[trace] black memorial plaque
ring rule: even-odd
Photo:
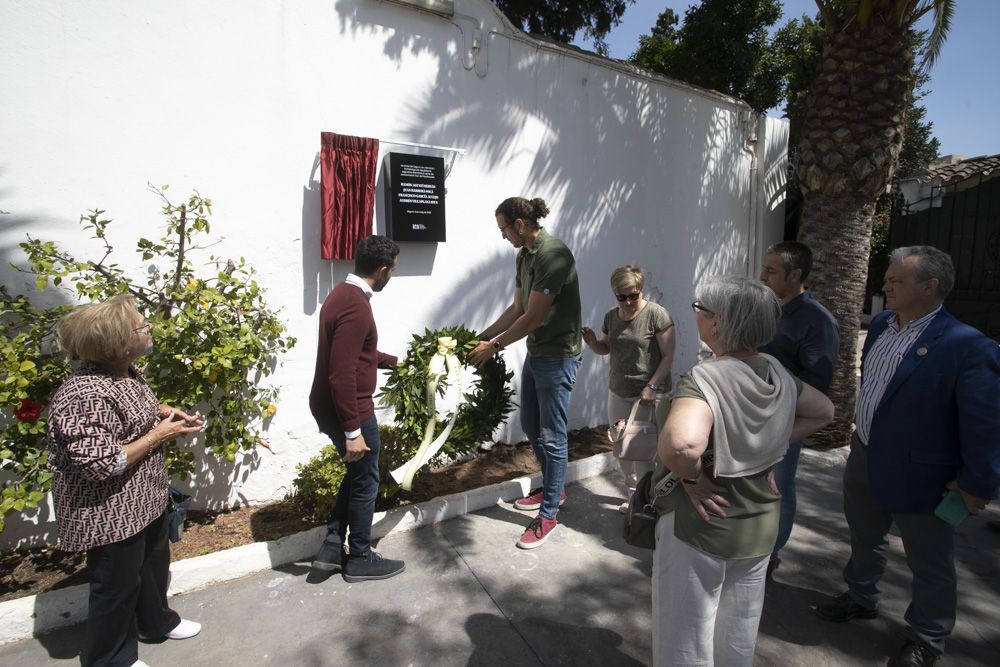
[[[408,242],[445,242],[445,213],[444,158],[438,157],[399,153],[390,153],[386,155],[388,180],[385,186],[387,202],[387,236],[393,240]]]

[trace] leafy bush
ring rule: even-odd
[[[253,269],[242,259],[225,261],[212,255],[197,272],[188,256],[209,246],[211,201],[196,193],[177,206],[166,197],[167,186],[151,189],[161,199],[165,226],[164,236],[155,242],[140,237],[136,249],[142,264],[149,263],[144,285],[111,261],[114,250],[107,233],[111,222],[99,208],[81,217],[81,225],[105,246],[100,261],[79,261],[53,243],[32,238],[20,245],[27,257],[27,267],[14,267],[33,275],[40,291],[52,285],[65,290],[69,301],[101,301],[122,293],[130,293],[145,316],[154,324],[155,348],[142,360],[149,383],[161,402],[185,409],[198,409],[206,418],[205,447],[232,462],[237,454],[267,445],[261,435],[266,421],[275,414],[278,390],[261,382],[273,372],[277,355],[291,348],[296,342],[265,301]],[[11,474],[3,486],[0,504],[0,531],[5,513],[36,507],[48,489],[52,474],[45,469],[46,404],[72,368],[61,354],[56,354],[51,340],[54,324],[71,306],[36,308],[23,295],[12,295],[0,287],[0,469]],[[184,478],[193,470],[194,452],[187,448],[167,446],[167,466],[172,475]]]
[[[337,492],[345,472],[344,464],[334,445],[330,444],[308,462],[297,466],[298,475],[293,483],[297,494],[306,510],[317,519],[325,521],[329,519],[336,501]],[[380,481],[379,496],[388,499],[397,493],[398,487],[390,476],[390,472],[407,461],[416,453],[419,443],[402,439],[400,429],[390,425],[379,425],[380,442],[379,463]]]

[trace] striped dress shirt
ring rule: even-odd
[[[942,308],[940,306],[931,312],[899,329],[898,315],[891,315],[884,331],[874,343],[865,358],[862,371],[862,384],[858,394],[855,419],[857,436],[862,444],[867,446],[875,411],[881,400],[900,363],[915,342]]]

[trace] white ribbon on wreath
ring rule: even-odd
[[[391,476],[402,489],[409,491],[417,471],[432,459],[446,442],[454,426],[461,406],[465,401],[462,387],[463,371],[462,364],[454,352],[458,343],[453,337],[439,337],[437,350],[428,363],[426,397],[428,412],[428,420],[422,441],[416,453],[410,460],[391,472]],[[442,379],[447,375],[448,389],[454,398],[450,403],[452,408],[450,417],[444,429],[437,438],[433,438],[438,416],[437,401],[438,388]]]

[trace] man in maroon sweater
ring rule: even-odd
[[[355,272],[330,292],[321,308],[316,368],[309,401],[311,411],[321,431],[330,437],[347,466],[328,528],[328,534],[312,564],[314,569],[326,571],[343,570],[343,578],[350,582],[389,578],[405,570],[403,561],[384,559],[371,548],[371,528],[379,482],[378,462],[380,442],[372,395],[376,387],[377,368],[390,368],[396,364],[396,357],[377,351],[378,334],[369,301],[373,293],[383,289],[393,274],[399,249],[397,244],[383,236],[373,235],[361,240],[356,253]],[[343,550],[349,526],[349,554]]]

